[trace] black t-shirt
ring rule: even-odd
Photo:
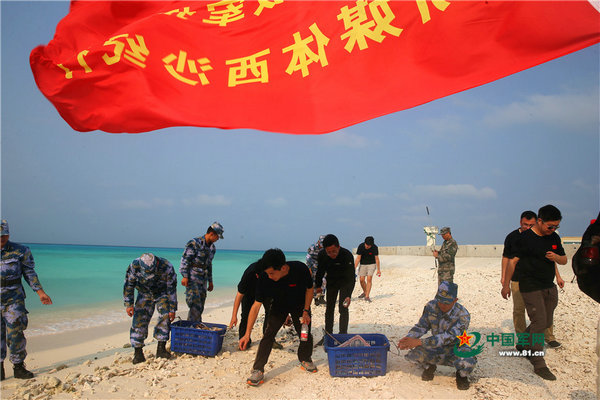
[[[519,288],[521,292],[529,292],[551,288],[554,286],[555,269],[555,263],[545,257],[546,252],[551,251],[561,256],[566,255],[559,236],[555,231],[551,235],[545,236],[538,236],[531,228],[529,230],[522,232],[516,244],[516,249],[515,256],[519,258],[518,266],[520,275],[519,280]]]
[[[257,270],[258,268],[258,262],[250,264],[244,272],[242,277],[237,287],[238,288],[238,292],[244,295],[244,297],[248,299],[247,301],[253,301],[255,297],[255,294],[259,275]]]
[[[340,247],[338,255],[335,259],[330,258],[327,254],[325,249],[319,252],[318,257],[318,268],[315,280],[315,287],[321,287],[324,274],[327,273],[327,287],[347,287],[350,289],[354,289],[355,279],[354,258],[351,252],[344,248]]]
[[[514,258],[517,250],[516,246],[517,242],[520,237],[521,233],[518,228],[507,235],[504,242],[504,248],[502,256],[510,259]],[[519,269],[517,264],[514,271],[511,281],[519,282]]]
[[[357,249],[357,255],[361,255],[360,264],[363,265],[372,264],[376,264],[375,256],[378,256],[378,248],[376,245],[372,245],[369,249],[366,250],[365,243],[361,243]]]
[[[313,283],[309,268],[303,263],[299,261],[289,261],[286,263],[289,267],[289,273],[278,281],[271,280],[266,273],[261,274],[258,279],[256,294],[256,301],[263,303],[268,298],[272,298],[273,301],[271,310],[279,311],[284,313],[295,312],[304,308],[306,296],[306,290],[312,288]]]

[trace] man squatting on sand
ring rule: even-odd
[[[465,357],[457,357],[453,351],[457,343],[457,337],[465,333],[468,329],[470,321],[470,315],[466,308],[457,302],[457,285],[451,282],[443,281],[439,286],[435,299],[428,302],[425,306],[421,317],[416,325],[412,328],[404,338],[400,339],[398,346],[401,350],[412,349],[405,355],[406,359],[417,364],[424,369],[421,380],[428,381],[433,379],[438,364],[456,367],[456,382],[458,390],[467,390],[470,386],[468,377],[476,365],[476,360],[475,356]],[[463,344],[459,350],[467,352],[471,350],[469,344]],[[432,336],[421,339],[430,330]]]
[[[177,308],[177,278],[172,264],[167,260],[149,253],[145,253],[131,263],[127,269],[123,292],[127,316],[133,317],[130,333],[130,341],[134,349],[133,364],[144,362],[145,358],[143,351],[144,342],[148,335],[148,327],[155,308],[158,310],[158,319],[154,332],[154,336],[158,341],[156,357],[169,359],[171,355],[166,349],[166,343],[169,339],[170,323],[174,319]],[[136,288],[138,292],[134,307],[134,292]]]
[[[301,368],[309,372],[318,372],[312,361],[313,338],[311,332],[311,322],[310,307],[313,297],[313,282],[309,269],[304,263],[297,261],[286,261],[284,253],[278,249],[270,249],[265,252],[262,258],[265,273],[259,276],[254,304],[250,310],[246,332],[239,342],[239,349],[245,350],[250,340],[252,330],[262,303],[268,298],[273,299],[272,307],[265,323],[267,327],[258,349],[250,377],[246,380],[248,384],[254,386],[260,385],[264,380],[264,367],[268,360],[276,334],[284,323],[289,313],[295,329],[300,337],[302,324],[306,324],[308,328],[307,340],[301,340],[298,349],[298,357]]]
[[[546,380],[556,380],[556,376],[548,368],[542,355],[544,342],[536,339],[543,337],[544,331],[553,325],[553,315],[558,302],[558,291],[554,284],[555,270],[555,263],[562,265],[567,264],[567,258],[559,236],[555,231],[559,226],[562,217],[559,209],[550,204],[539,209],[536,223],[532,228],[521,233],[516,245],[516,250],[508,265],[501,293],[506,300],[510,295],[510,282],[516,267],[520,272],[519,287],[531,323],[524,331],[529,334],[530,342],[521,348],[532,352],[528,359],[533,365],[535,374]]]
[[[25,307],[25,292],[21,282],[23,277],[33,291],[37,293],[42,304],[48,305],[52,304],[51,298],[45,293],[34,269],[35,265],[30,249],[26,246],[9,241],[9,226],[6,220],[2,218],[1,225],[1,322],[1,380],[5,380],[4,360],[7,354],[7,343],[10,350],[10,360],[13,364],[14,377],[20,379],[28,379],[33,378],[34,374],[26,369],[24,363],[27,354],[26,349],[26,340],[24,333],[28,324],[27,311]]]

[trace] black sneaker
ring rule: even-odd
[[[278,349],[279,350],[283,349],[283,346],[279,343],[275,341],[274,341],[272,345],[273,350],[274,349]]]
[[[462,377],[457,370],[456,375],[456,384],[458,389],[461,390],[468,390],[470,386],[470,384],[468,378],[469,377]]]
[[[556,376],[546,367],[541,367],[543,368],[536,369],[534,370],[535,374],[541,377],[541,378],[545,380],[549,380],[553,381],[556,380]]]
[[[425,369],[422,374],[421,377],[423,381],[429,381],[433,380],[434,376],[434,374],[437,368],[436,365],[431,365]]]
[[[551,348],[557,348],[561,347],[561,343],[555,340],[547,342],[548,347]]]

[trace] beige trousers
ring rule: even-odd
[[[519,282],[511,281],[510,285],[511,289],[511,293],[513,301],[513,322],[516,333],[524,333],[527,325],[525,316],[526,310],[525,305],[521,294],[519,288]],[[544,338],[546,342],[557,340],[553,334],[553,325],[545,330],[544,334]]]

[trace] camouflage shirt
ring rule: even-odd
[[[312,245],[307,249],[306,262],[306,264],[310,267],[315,267],[316,269],[318,256],[319,253],[323,248],[322,242],[325,236],[321,234],[318,241]]]
[[[449,239],[444,241],[444,242],[438,253],[438,259],[440,268],[447,267],[454,267],[455,258],[458,248],[457,242],[452,238]]]
[[[179,271],[183,278],[189,278],[191,268],[198,268],[200,273],[207,277],[208,282],[212,282],[212,261],[216,251],[214,243],[209,246],[206,242],[204,236],[191,239],[186,245],[181,261]]]
[[[462,335],[468,328],[470,321],[470,314],[461,304],[457,303],[445,314],[439,309],[436,299],[428,302],[424,308],[422,315],[418,322],[409,332],[406,336],[414,338],[420,338],[429,331],[431,331],[432,336],[422,339],[423,344],[427,347],[434,347],[449,346],[454,344],[458,336]]]
[[[34,269],[35,265],[30,249],[26,246],[14,242],[8,241],[2,250],[1,259],[1,277],[3,281],[7,281],[20,280],[22,276],[34,292],[43,288]],[[1,287],[3,293],[16,290],[20,292],[19,297],[25,298],[25,294],[21,282]]]
[[[153,296],[155,300],[163,296],[167,296],[169,304],[169,312],[175,312],[177,309],[177,297],[176,293],[177,283],[177,278],[172,264],[167,260],[163,258],[155,256],[155,262],[151,267],[142,262],[140,258],[135,259],[129,266],[126,274],[123,292],[125,307],[134,307],[134,288],[140,293]]]

